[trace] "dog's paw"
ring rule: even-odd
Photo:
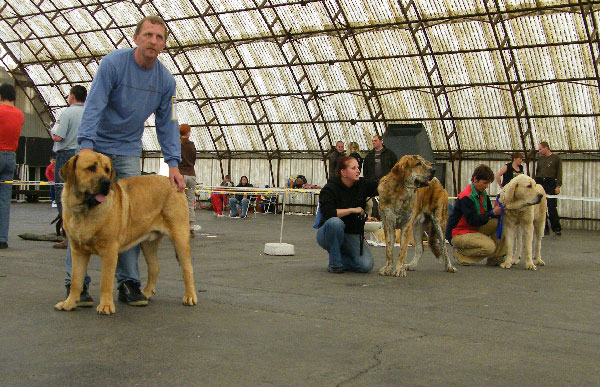
[[[379,271],[379,275],[384,276],[389,276],[391,275],[393,270],[391,266],[383,266]]]
[[[409,271],[415,271],[417,269],[417,265],[412,263],[405,265],[405,269]]]
[[[55,305],[55,309],[57,310],[61,310],[68,311],[72,310],[76,308],[76,302],[69,302],[68,298],[67,300],[60,302]]]
[[[146,287],[142,290],[142,294],[149,300],[154,294],[155,296],[155,289],[149,289]]]
[[[183,299],[182,300],[184,305],[191,306],[192,306],[197,304],[197,295],[194,293],[190,295],[184,295]]]
[[[529,263],[526,263],[526,268],[527,270],[531,270],[533,271],[537,270],[537,268],[533,262]]]
[[[449,273],[456,273],[457,271],[457,270],[454,266],[450,265],[445,267],[445,271]]]
[[[403,267],[402,267],[398,269],[394,270],[393,275],[393,276],[398,277],[406,277],[407,275],[405,267],[404,269],[404,264]]]
[[[107,315],[114,314],[116,310],[115,311],[115,307],[114,303],[100,303],[97,307],[97,313],[103,315]]]
[[[535,263],[540,266],[545,266],[545,262],[540,258],[536,258]]]
[[[512,265],[511,263],[504,261],[506,262],[501,263],[500,266],[501,267],[505,269],[510,269]]]

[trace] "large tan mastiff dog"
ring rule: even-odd
[[[190,238],[186,197],[174,187],[166,177],[154,175],[131,177],[114,181],[115,174],[108,156],[87,150],[71,158],[59,172],[65,183],[62,195],[64,228],[67,232],[72,254],[72,278],[70,292],[66,300],[55,304],[56,310],[71,310],[75,308],[82,289],[83,281],[91,254],[98,254],[102,260],[102,268],[100,288],[100,303],[97,308],[98,313],[108,315],[116,312],[113,300],[113,282],[119,253],[140,243],[148,268],[148,281],[142,292],[149,299],[154,293],[159,269],[157,251],[161,237],[165,234],[172,240],[182,269],[185,286],[183,301],[184,305],[195,305],[197,300],[191,263]]]

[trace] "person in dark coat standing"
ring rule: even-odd
[[[331,151],[327,158],[328,158],[329,164],[329,174],[328,178],[332,178],[335,174],[336,167],[337,161],[341,158],[345,156],[344,145],[343,141],[338,141],[335,146]]]
[[[549,145],[546,141],[541,141],[538,146],[538,151],[540,156],[537,162],[535,177],[536,183],[541,184],[548,195],[559,195],[562,183],[562,162],[559,156],[551,152]],[[557,211],[557,198],[547,198],[548,211],[548,215],[551,227],[557,236],[561,236],[561,229],[560,218]],[[548,226],[546,224],[546,233]]]
[[[389,173],[398,160],[396,154],[390,149],[383,145],[382,139],[379,135],[375,135],[372,140],[373,149],[367,153],[364,160],[363,167],[363,176],[368,180],[372,180],[378,183],[381,178]],[[377,200],[373,200],[373,205],[372,207],[371,216],[379,219],[378,204]]]

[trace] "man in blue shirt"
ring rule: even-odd
[[[181,160],[181,154],[178,125],[174,109],[176,86],[174,78],[166,68],[157,58],[165,47],[168,31],[165,22],[158,16],[147,16],[137,24],[133,39],[137,47],[133,49],[118,49],[106,55],[102,60],[92,83],[78,131],[78,141],[81,152],[92,150],[103,153],[110,157],[118,178],[130,177],[140,174],[140,160],[144,123],[151,114],[155,114],[156,133],[166,162],[169,166],[169,177],[173,185],[177,185],[179,192],[185,188],[184,180],[178,169],[178,164]],[[119,284],[119,300],[135,306],[145,306],[148,302],[147,298],[141,293],[138,264],[139,246],[135,247],[120,254],[115,274]]]

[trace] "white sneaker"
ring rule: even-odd
[[[195,231],[199,231],[201,230],[201,226],[199,225],[194,225],[194,226],[190,228],[190,230]]]
[[[53,201],[51,205],[52,208],[57,208],[57,205],[55,201]]]
[[[225,217],[228,215],[222,214],[217,214],[217,217]]]

